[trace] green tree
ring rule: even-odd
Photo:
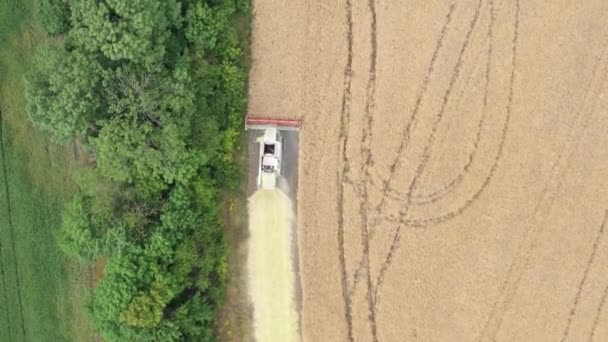
[[[175,263],[174,245],[179,236],[183,239],[183,235],[165,235],[159,225],[152,223],[147,227],[150,232],[149,238],[145,241],[138,243],[131,242],[128,234],[124,234],[125,230],[119,228],[118,233],[113,238],[117,246],[123,246],[114,254],[106,268],[103,280],[95,290],[88,306],[90,314],[94,324],[104,335],[109,340],[121,341],[126,340],[164,341],[153,336],[171,336],[176,337],[168,340],[175,340],[182,334],[178,331],[168,330],[166,312],[184,290],[186,285],[182,279],[174,277],[170,270],[170,266]],[[178,301],[178,306],[184,304]]]
[[[138,75],[121,69],[117,71],[117,75],[112,84],[109,111],[113,114],[112,118],[102,121],[103,128],[98,137],[92,141],[96,150],[97,162],[102,174],[118,182],[139,185],[153,192],[164,189],[169,184],[188,181],[205,161],[203,155],[189,148],[187,144],[190,136],[190,118],[194,109],[194,95],[190,87],[190,79],[179,66],[172,75],[156,71],[144,71]]]
[[[153,192],[165,189],[167,184],[188,181],[195,173],[204,160],[201,156],[191,151],[180,137],[181,133],[178,125],[170,122],[163,123],[161,127],[154,127],[150,122],[139,122],[133,115],[112,118],[105,122],[99,137],[92,141],[97,153],[97,164],[103,174],[115,181],[137,185],[141,191],[148,189]]]
[[[59,243],[62,248],[67,254],[75,256],[87,261],[92,261],[99,257],[103,248],[101,236],[102,230],[107,229],[108,221],[97,215],[92,212],[91,203],[91,199],[81,195],[78,195],[67,205],[63,213],[63,225],[59,237]]]
[[[174,0],[77,0],[72,2],[72,18],[73,28],[70,32],[70,35],[76,43],[89,51],[99,51],[112,60],[128,60],[138,63],[153,64],[161,60],[165,53],[165,45],[171,28],[180,26],[179,16],[180,12],[180,1]]]
[[[182,336],[187,337],[181,340],[192,341],[216,341],[213,327],[216,313],[216,305],[211,303],[207,299],[203,298],[200,293],[197,293],[185,303],[174,311],[169,319],[167,319],[166,326],[179,331]],[[173,329],[163,329],[159,329],[159,333],[165,333],[165,330],[171,331]],[[159,338],[158,341],[164,341],[170,339]]]
[[[41,26],[50,36],[67,33],[70,27],[70,8],[68,0],[40,0],[38,3],[38,15]]]
[[[226,46],[225,42],[231,39],[228,35],[235,30],[233,17],[238,9],[244,10],[248,7],[245,1],[226,0],[218,1],[191,1],[186,14],[186,36],[189,42],[193,44],[205,54],[212,54],[216,56],[220,56],[230,52],[230,47]]]
[[[215,14],[215,13],[211,7],[205,3],[201,2],[192,2],[188,9],[186,19],[187,24],[186,31],[186,36],[189,42],[196,45],[205,52],[209,52],[214,51],[216,45],[223,25],[225,25],[225,20],[223,23]]]
[[[131,301],[145,284],[142,280],[142,276],[149,276],[149,271],[147,264],[143,264],[141,260],[141,249],[128,243],[124,240],[120,245],[124,246],[121,254],[111,259],[106,265],[104,271],[104,276],[98,286],[94,291],[87,304],[87,308],[93,324],[97,330],[101,332],[107,340],[113,341],[128,340],[135,340],[137,334],[129,329],[120,322],[119,318],[122,312],[126,310]]]
[[[151,328],[158,325],[163,317],[163,313],[169,301],[175,294],[172,292],[168,282],[161,278],[156,278],[148,291],[140,293],[133,298],[124,311],[120,313],[119,320],[130,326],[138,328]]]
[[[28,73],[26,81],[26,110],[33,123],[43,130],[50,132],[57,142],[66,143],[76,136],[85,134],[93,125],[94,119],[99,116],[99,112],[102,107],[102,82],[106,74],[100,65],[94,58],[77,50],[69,52],[62,46],[49,46],[39,50],[35,57],[32,70]]]

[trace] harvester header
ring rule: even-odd
[[[299,130],[300,122],[299,120],[287,119],[276,119],[253,117],[246,117],[246,130],[264,130],[268,128],[275,128],[278,130]]]

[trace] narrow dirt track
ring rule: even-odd
[[[250,82],[249,115],[301,119],[298,209],[298,234],[302,295],[301,329],[305,341],[420,341],[608,340],[608,237],[604,236],[608,199],[608,47],[608,4],[605,0],[569,1],[476,0],[403,2],[394,0],[292,1],[254,0],[253,61]]]

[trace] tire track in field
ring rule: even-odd
[[[536,222],[543,206],[550,210],[555,199],[555,195],[561,186],[561,173],[568,169],[581,138],[588,127],[595,110],[597,99],[595,87],[601,90],[606,80],[608,64],[608,43],[606,43],[599,60],[594,67],[592,79],[584,95],[582,104],[591,104],[591,108],[580,108],[565,140],[560,149],[560,153],[557,157],[548,180],[532,216],[532,221]],[[515,295],[523,274],[524,270],[528,268],[529,256],[535,247],[542,228],[537,222],[532,231],[527,230],[518,247],[518,252],[511,263],[504,281],[502,282],[498,298],[494,303],[482,331],[476,340],[481,340],[489,330],[493,320],[497,319],[497,325],[493,333],[493,339],[500,329],[508,307]],[[521,258],[524,265],[515,265]],[[513,284],[509,283],[514,276]],[[524,247],[525,243],[530,247]]]
[[[447,185],[431,194],[420,195],[420,194],[413,195],[414,200],[411,202],[416,204],[433,203],[452,192],[455,187],[464,179],[473,160],[480,141],[482,127],[487,115],[487,107],[488,87],[490,79],[491,57],[493,53],[493,25],[495,18],[493,7],[490,12],[490,18],[491,22],[488,29],[488,48],[485,55],[487,59],[485,65],[485,83],[483,91],[484,95],[482,113],[482,117],[477,126],[476,138],[468,158],[468,163],[464,166],[463,171],[459,174]],[[359,262],[356,270],[354,274],[354,280],[349,292],[352,294],[356,289],[357,284],[363,270],[364,262],[363,257]],[[405,196],[399,193],[395,194],[387,193],[386,195],[389,199],[402,201],[405,200]],[[473,71],[466,83],[468,85],[475,74]],[[462,91],[461,98],[466,93],[466,89]],[[434,195],[440,192],[443,192],[438,196]],[[393,221],[399,223],[398,219]],[[475,59],[477,65],[478,58]],[[392,189],[391,190],[396,192],[396,190]]]
[[[12,220],[12,211],[7,172],[6,161],[6,153],[4,139],[4,131],[2,110],[0,113],[0,153],[2,156],[2,163],[3,177],[5,192],[5,198],[7,209],[7,217],[10,243],[9,243],[14,259],[13,258],[14,264],[16,281],[16,285],[19,308],[20,322],[20,326],[22,334],[24,340],[26,340],[25,322],[24,322],[22,298],[21,292],[20,279],[15,245],[14,228]],[[3,274],[3,280],[4,278],[4,272]]]
[[[384,218],[389,222],[401,224],[406,226],[419,227],[438,224],[454,218],[460,215],[470,207],[475,202],[476,202],[485,190],[495,175],[502,157],[508,131],[512,110],[513,90],[516,68],[515,58],[516,50],[514,48],[513,53],[512,69],[510,77],[507,103],[506,107],[505,122],[501,131],[499,145],[491,167],[478,189],[474,192],[472,196],[459,206],[458,208],[447,211],[439,215],[433,217],[422,219],[408,219],[402,216],[389,215]],[[495,19],[493,0],[490,4],[492,20],[492,24]],[[517,44],[518,39],[514,35],[513,44]],[[484,98],[484,101],[487,106],[487,98]],[[514,25],[518,26],[518,22]]]
[[[608,297],[608,284],[607,284],[603,292],[596,314],[594,318],[593,323],[588,341],[591,342],[595,339],[595,332],[599,324],[599,321],[603,312],[603,309],[607,301]]]
[[[443,46],[443,42],[452,19],[453,13],[455,9],[455,5],[453,2],[450,7],[443,26],[440,32],[435,49],[433,53],[419,93],[418,93],[415,106],[410,116],[410,120],[406,126],[402,135],[403,139],[401,141],[396,158],[392,162],[390,167],[391,171],[388,177],[388,181],[383,181],[383,188],[381,189],[382,197],[379,204],[375,207],[376,217],[370,224],[369,219],[369,208],[366,208],[366,216],[364,219],[368,228],[368,239],[373,239],[373,233],[369,228],[374,228],[378,223],[378,217],[381,213],[381,210],[387,198],[391,200],[390,189],[390,184],[396,172],[401,154],[405,149],[409,141],[409,136],[413,125],[417,119],[417,115],[423,98],[426,93],[440,51]],[[369,274],[369,267],[367,267],[366,256],[365,253],[359,261],[353,276],[353,282],[348,294],[353,295],[359,282],[361,276],[364,271],[364,267]],[[369,185],[375,185],[367,167],[367,174],[364,174]],[[369,206],[369,199],[366,204]],[[370,160],[372,157],[370,150]],[[365,168],[367,164],[363,164]],[[364,162],[367,159],[363,158]]]
[[[2,289],[4,296],[4,301],[6,306],[4,312],[5,310],[5,314],[8,331],[8,337],[12,336],[12,328],[10,320],[10,317],[8,309],[8,298],[6,280],[5,276],[4,263],[3,258],[1,257],[3,254],[3,250],[2,241],[0,241],[0,276],[2,279]],[[4,162],[3,157],[0,161],[0,162]]]
[[[10,320],[10,316],[8,308],[8,297],[6,280],[5,271],[5,265],[3,256],[4,254],[4,246],[2,245],[2,241],[0,238],[0,276],[2,279],[2,288],[4,300],[4,303],[6,303],[5,312],[8,334],[9,337],[13,335],[12,328]],[[5,159],[3,149],[3,145],[0,151],[0,163],[2,163],[3,171],[3,176],[5,175]],[[0,108],[0,144],[3,144],[2,123],[2,112]],[[4,178],[4,187],[8,188],[8,183],[6,183],[6,177],[2,177]]]
[[[588,103],[591,101],[595,101],[597,97],[593,93],[593,82],[598,74],[600,78],[599,84],[601,89],[601,87],[605,81],[608,64],[606,57],[608,54],[608,42],[606,42],[599,60],[594,68],[594,71],[590,85],[585,94],[583,103]],[[568,134],[555,162],[552,166],[550,180],[557,179],[558,174],[562,171],[560,163],[563,159],[566,151],[571,146],[577,145],[582,135],[576,136],[576,129],[571,128],[568,133]],[[582,114],[580,107],[574,119],[575,125],[579,120],[583,120],[583,131],[587,128],[590,120]],[[550,194],[550,187],[548,184],[542,191],[540,198],[543,199],[548,196],[554,196]],[[541,208],[542,200],[541,200],[535,208],[534,214],[537,215]],[[569,159],[565,168],[567,169],[571,163]],[[591,110],[588,116],[592,115],[593,110]]]
[[[357,288],[357,286],[361,278],[362,273],[364,272],[365,264],[365,259],[363,256],[360,258],[354,273],[353,274],[353,281],[349,289],[349,296],[353,296]]]
[[[606,224],[608,220],[608,209],[604,215],[602,223],[594,241],[592,247],[591,253],[584,270],[582,278],[577,287],[577,291],[570,311],[568,316],[567,323],[562,335],[561,342],[564,342],[567,338],[569,334],[572,321],[576,313],[579,303],[581,294],[584,287],[587,281],[589,272],[591,268],[594,264],[597,253],[599,243],[604,234]]]
[[[451,3],[430,61],[429,66],[425,75],[413,109],[410,115],[410,119],[401,134],[402,138],[395,157],[390,165],[388,178],[381,183],[383,183],[381,192],[382,196],[379,202],[374,208],[375,216],[370,225],[370,235],[373,235],[373,230],[377,224],[386,200],[386,195],[391,188],[397,170],[399,166],[402,153],[404,152],[409,143],[412,127],[416,123],[422,100],[426,95],[431,78],[434,73],[436,64],[439,54],[443,47],[445,37],[448,29],[452,21],[455,8],[455,3]]]
[[[441,121],[445,113],[446,108],[451,96],[454,85],[459,77],[463,62],[465,53],[470,45],[472,35],[477,25],[482,4],[482,0],[479,0],[472,18],[469,23],[469,27],[459,53],[458,59],[455,66],[452,71],[451,79],[443,97],[440,109],[435,116],[432,129],[423,150],[418,167],[407,189],[407,199],[403,204],[400,210],[400,217],[405,217],[411,204],[411,198],[414,191],[421,176],[424,172],[430,156],[430,150],[436,137],[436,132]],[[381,265],[378,277],[376,279],[374,291],[374,299],[377,303],[377,298],[379,291],[382,287],[385,275],[391,265],[394,254],[398,249],[402,227],[406,226],[403,224],[398,224],[387,254]]]
[[[354,342],[352,319],[352,305],[348,290],[348,277],[346,269],[344,233],[344,185],[347,178],[349,163],[346,150],[350,120],[350,116],[352,91],[351,92],[352,78],[353,44],[353,21],[352,4],[351,0],[346,0],[345,5],[347,33],[346,32],[347,46],[347,50],[346,63],[344,69],[344,80],[341,110],[338,152],[341,166],[338,170],[337,177],[337,199],[336,197],[338,216],[338,232],[337,236],[338,240],[340,270],[341,274],[342,297],[344,302],[345,318],[347,330],[347,341]]]
[[[429,193],[418,193],[412,195],[412,203],[417,205],[435,203],[452,192],[464,179],[469,172],[469,170],[475,158],[481,138],[482,129],[487,117],[487,106],[490,77],[491,59],[493,51],[493,25],[495,18],[494,13],[492,8],[490,15],[490,24],[488,30],[488,49],[486,54],[486,58],[484,78],[484,95],[481,120],[477,123],[475,139],[467,156],[467,160],[461,171],[442,187]],[[405,196],[395,189],[390,189],[394,192],[393,199],[398,200],[404,200]],[[470,78],[466,83],[469,84]]]
[[[374,297],[372,297],[373,285],[370,264],[370,245],[368,221],[368,215],[369,197],[368,190],[370,183],[371,176],[369,169],[373,164],[372,159],[371,146],[373,138],[373,128],[375,101],[377,62],[377,16],[375,0],[368,0],[368,5],[371,17],[370,26],[370,49],[371,47],[369,72],[366,93],[366,99],[362,137],[360,151],[362,162],[361,168],[362,180],[360,198],[360,206],[359,210],[361,222],[362,254],[366,270],[366,294],[368,305],[368,318],[373,342],[378,342],[375,307]],[[351,295],[350,290],[348,295]]]

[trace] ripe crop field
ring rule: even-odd
[[[284,1],[281,5],[255,0],[248,114],[254,116],[301,119],[297,229],[302,297],[300,317],[302,337],[307,341],[475,341],[608,340],[608,222],[608,26],[608,3],[602,0],[549,2],[509,0],[423,1]]]

